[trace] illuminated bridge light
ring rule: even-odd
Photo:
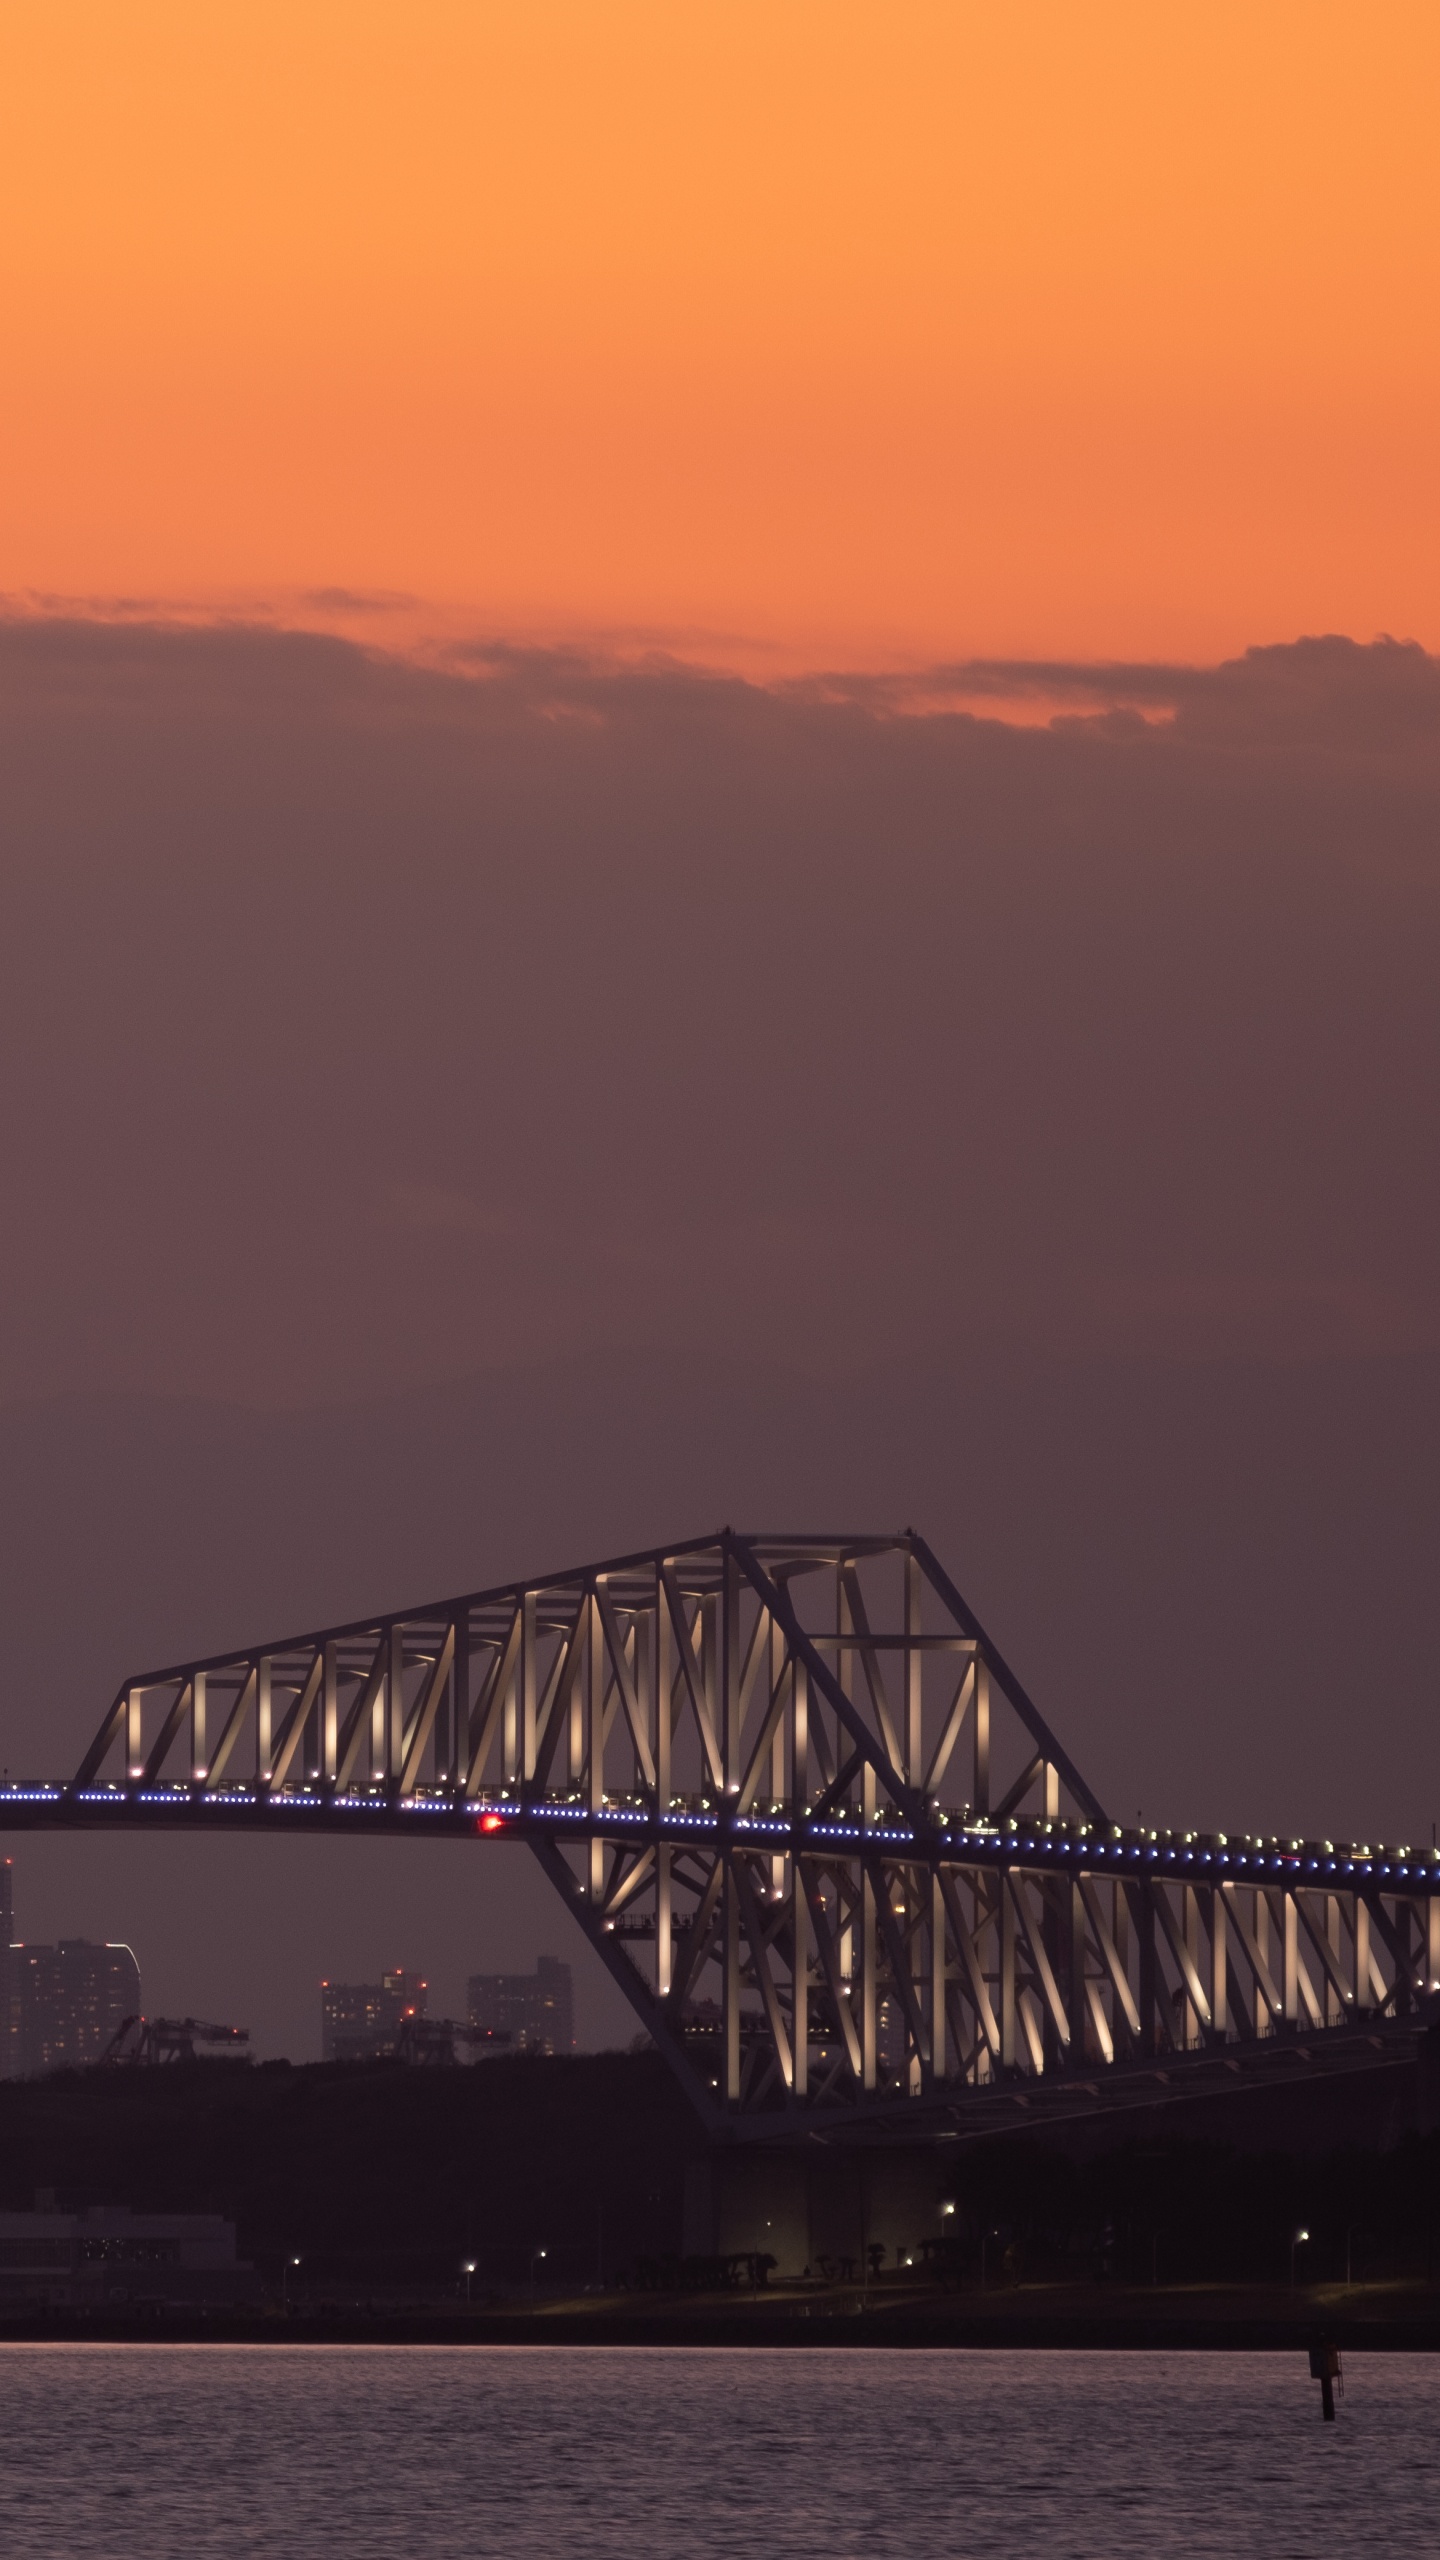
[[[1034,2017],[1091,2010],[1072,2060],[1099,2083],[1110,2065],[1164,2049],[1169,2071],[1209,2070],[1215,2044],[1173,2050],[1183,1943],[1204,1979],[1219,1932],[1239,1992],[1219,2035],[1235,2047],[1272,2024],[1263,1933],[1249,1907],[1279,1879],[1306,1929],[1331,1930],[1334,2020],[1395,1998],[1398,1958],[1440,1887],[1440,1852],[1123,1827],[1092,1796],[922,1540],[750,1539],[728,1530],[713,1538],[126,1680],[70,1785],[0,1784],[5,1826],[272,1828],[275,1808],[306,1809],[306,1834],[413,1835],[415,1814],[445,1815],[448,1833],[505,1834],[530,1847],[632,1998],[641,2024],[674,2041],[660,1986],[666,1946],[687,1941],[687,1997],[742,2007],[742,2063],[671,2056],[711,2132],[736,2116],[764,2116],[779,2140],[874,2117],[958,2140],[955,2109],[983,2111],[1036,2076]],[[776,1906],[799,1888],[817,1913],[802,1997]],[[1075,1928],[1047,1931],[1047,1869],[1074,1864]],[[1014,2004],[997,2002],[997,1913],[1014,1899]],[[878,1860],[900,1931],[863,1928],[864,1892]],[[1363,1899],[1373,1878],[1406,1925],[1367,1932]],[[886,1712],[883,1679],[904,1660],[904,1730]],[[213,1786],[205,1754],[223,1748],[229,1767],[257,1778]],[[1046,2055],[1047,2079],[1107,2102]],[[885,2011],[904,2050],[886,2056],[876,2042]],[[989,1783],[1005,1787],[1000,1815],[978,1809]],[[982,1680],[993,1759],[980,1756]]]

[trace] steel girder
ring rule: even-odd
[[[837,2124],[938,2122],[990,2091],[1132,2063],[1409,2014],[1440,1982],[1440,1861],[1433,1854],[1117,1829],[920,1537],[743,1536],[727,1529],[714,1537],[149,1673],[123,1683],[72,1783],[0,1790],[0,1827],[186,1827],[464,1834],[526,1840],[711,2128],[767,2136]]]

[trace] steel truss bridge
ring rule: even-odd
[[[125,1680],[70,1782],[0,1787],[0,1827],[421,1836],[528,1845],[714,2134],[767,2139],[843,2128],[931,2132],[1088,2092],[1246,2068],[1262,2055],[1391,2039],[1440,1986],[1440,1855],[1397,1847],[1122,1829],[1114,1824],[921,1537],[746,1536],[726,1530],[709,1538],[147,1673]]]

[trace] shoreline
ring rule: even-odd
[[[1440,2287],[1414,2284],[1308,2290],[1297,2295],[1272,2289],[1175,2287],[1136,2291],[1031,2284],[985,2296],[827,2296],[783,2291],[748,2297],[573,2296],[520,2306],[329,2302],[199,2309],[179,2306],[36,2307],[0,2315],[0,2345],[418,2346],[677,2347],[1120,2350],[1138,2352],[1304,2352],[1319,2333],[1346,2352],[1440,2352]]]

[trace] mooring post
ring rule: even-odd
[[[1339,2348],[1331,2341],[1319,2340],[1310,2349],[1309,2362],[1311,2377],[1320,2380],[1322,2401],[1322,2420],[1333,2423],[1335,2416],[1334,2381],[1343,2377]]]

